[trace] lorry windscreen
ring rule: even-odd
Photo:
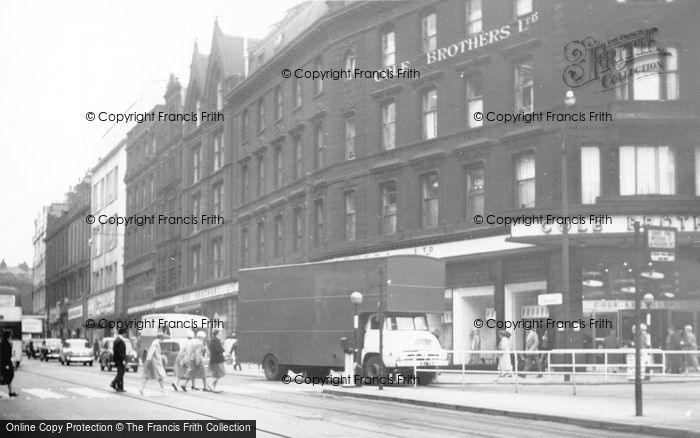
[[[427,331],[428,329],[427,322],[425,316],[392,316],[388,318],[388,322],[391,330],[414,330]]]

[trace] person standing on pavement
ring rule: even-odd
[[[506,330],[501,330],[501,338],[498,348],[501,352],[499,356],[498,367],[499,374],[496,380],[497,381],[508,374],[513,375],[513,368],[511,360],[511,352],[512,348],[511,339],[510,340],[511,334]]]
[[[220,332],[217,328],[212,331],[212,338],[209,344],[209,352],[210,356],[209,369],[214,379],[212,391],[215,392],[221,392],[217,390],[217,384],[220,378],[226,375],[224,363],[225,362],[224,353],[224,349],[218,336]]]
[[[667,350],[674,351],[681,350],[681,339],[680,330],[677,330],[673,327],[669,327],[665,344],[665,349]],[[681,371],[682,357],[678,354],[668,354],[666,359],[667,365],[667,372],[673,374],[679,374]]]
[[[163,359],[161,353],[161,341],[167,337],[166,333],[159,332],[156,339],[151,344],[148,350],[143,369],[143,381],[139,389],[140,394],[143,395],[144,388],[149,379],[157,379],[159,383],[161,392],[167,393],[164,386],[164,381],[166,374],[163,364]]]
[[[699,372],[700,372],[700,365],[698,364],[697,353],[697,342],[696,337],[693,332],[693,329],[691,325],[686,325],[683,334],[681,338],[681,348],[688,351],[689,353],[685,355],[685,372],[687,373],[691,368]]]
[[[526,363],[524,371],[527,372],[531,371],[534,369],[541,373],[537,375],[537,378],[542,378],[542,373],[541,375],[542,370],[541,365],[539,361],[539,353],[537,353],[539,345],[539,337],[535,329],[529,329],[526,339],[526,350],[530,353],[527,353],[525,359]],[[522,376],[526,377],[527,373]]]
[[[12,390],[12,386],[11,384],[14,377],[14,367],[12,361],[12,344],[9,340],[12,332],[9,330],[2,331],[2,338],[0,341],[0,385],[7,385],[9,397],[17,397],[17,394]]]
[[[113,360],[117,369],[117,375],[111,383],[110,386],[117,392],[125,392],[123,385],[123,379],[125,371],[126,351],[126,345],[122,336],[126,336],[127,330],[124,328],[120,328],[116,337],[113,343]]]
[[[230,348],[228,352],[231,357],[233,364],[233,368],[235,372],[235,370],[242,371],[242,368],[239,362],[238,357],[237,351],[238,345],[238,341],[235,333],[231,333],[232,340]]]

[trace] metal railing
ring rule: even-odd
[[[498,350],[448,350],[447,353],[452,355],[452,363],[459,363],[454,358],[461,358],[461,369],[433,367],[422,367],[420,361],[414,360],[413,367],[414,377],[420,372],[436,372],[440,374],[461,374],[462,390],[466,385],[466,375],[471,374],[498,374],[497,381],[504,375],[510,377],[514,386],[514,392],[518,393],[518,375],[545,375],[550,382],[553,376],[565,376],[564,382],[568,380],[572,383],[573,394],[576,395],[576,376],[603,376],[602,382],[608,382],[610,377],[625,375],[628,380],[634,380],[635,362],[635,348],[622,348],[618,349],[565,349],[543,350],[512,350],[506,353]],[[700,351],[682,350],[665,350],[652,348],[641,350],[642,366],[642,374],[646,381],[652,376],[661,378],[690,376],[687,370],[694,364],[688,357],[693,355],[697,357]],[[475,354],[482,355],[493,355],[498,358],[508,353],[513,369],[508,371],[499,370],[467,369],[469,359]],[[530,360],[538,361],[540,365],[538,371],[519,370],[519,363]],[[684,371],[677,373],[668,373],[669,365]],[[419,382],[414,378],[414,388]],[[700,373],[691,377],[700,378]]]

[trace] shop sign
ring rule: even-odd
[[[87,313],[89,317],[95,317],[103,315],[115,314],[115,290],[111,290],[111,291],[89,298],[87,302]]]
[[[161,308],[179,306],[186,304],[237,293],[238,291],[238,283],[234,282],[208,288],[158,300],[154,302],[139,306],[131,307],[128,310],[128,314],[139,313],[146,310],[151,310]]]
[[[583,300],[582,305],[583,312],[616,312],[622,310],[635,310],[635,300]],[[700,302],[688,300],[656,300],[651,304],[651,309],[678,309],[691,310],[700,308]],[[642,303],[642,309],[646,311],[646,305]]]
[[[521,318],[525,319],[529,319],[548,318],[549,316],[549,307],[542,305],[525,305],[521,307]]]
[[[0,307],[15,307],[15,296],[13,295],[0,295]]]
[[[68,309],[68,320],[70,320],[80,318],[83,316],[83,307],[84,306],[80,305]]]
[[[43,327],[42,320],[33,318],[22,319],[22,333],[43,333]]]
[[[541,216],[527,217],[528,221],[512,221],[511,230],[511,238],[528,237],[559,236],[563,233],[564,226],[568,229],[569,235],[594,235],[634,233],[634,222],[640,222],[645,229],[655,227],[674,228],[681,232],[700,232],[700,215],[661,215],[627,216],[615,215],[611,216],[589,215],[579,215],[566,218],[566,224],[548,220],[546,214]],[[660,240],[663,237],[657,236]]]
[[[544,294],[538,295],[538,305],[540,306],[555,305],[559,305],[563,303],[563,297],[562,293],[555,293],[551,294]]]

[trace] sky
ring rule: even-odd
[[[124,112],[133,104],[131,111],[146,111],[161,102],[170,73],[174,73],[184,87],[188,84],[189,68],[195,40],[201,53],[209,53],[214,22],[217,18],[223,33],[260,38],[266,34],[271,25],[283,18],[286,10],[302,0],[124,0],[116,1],[70,0],[4,1],[0,18],[0,51],[3,57],[0,69],[0,217],[0,256],[11,266],[24,262],[32,266],[34,223],[43,205],[62,201],[65,195],[123,136],[130,127],[111,128],[112,123],[86,120],[86,112]]]

